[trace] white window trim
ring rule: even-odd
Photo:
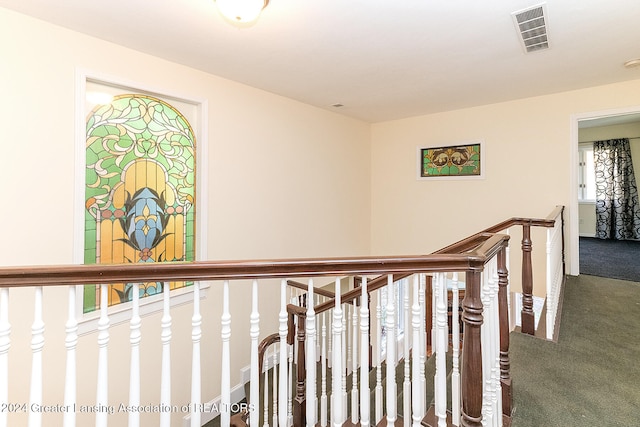
[[[578,202],[582,204],[595,204],[596,202],[595,198],[591,199],[587,198],[582,198],[584,191],[580,186],[586,182],[586,178],[584,174],[585,169],[582,164],[583,160],[583,153],[589,149],[593,150],[593,145],[588,143],[579,143],[578,152],[578,190],[579,188]]]
[[[208,205],[207,196],[207,167],[201,167],[208,157],[208,103],[206,99],[185,95],[107,75],[82,68],[76,68],[75,91],[75,178],[74,201],[73,263],[84,264],[84,196],[86,157],[85,150],[86,140],[85,94],[87,81],[91,81],[138,91],[153,95],[172,98],[194,105],[197,110],[198,125],[193,128],[196,138],[196,156],[197,160],[196,175],[197,206],[196,225],[197,234],[196,243],[196,260],[207,260],[206,238],[207,234],[207,220],[206,209]],[[96,332],[100,315],[99,309],[89,313],[83,313],[83,286],[78,286],[76,294],[76,316],[80,335]],[[163,307],[163,298],[161,294],[139,299],[140,316],[145,316],[161,311]],[[131,301],[110,307],[108,311],[111,325],[129,321],[131,316]],[[173,307],[193,302],[193,285],[171,291],[170,307]],[[209,282],[200,282],[200,299],[204,299],[210,286]]]

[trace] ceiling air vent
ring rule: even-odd
[[[542,50],[549,48],[549,44],[547,31],[546,8],[545,3],[526,9],[512,13],[514,22],[521,37],[520,40],[526,53]]]

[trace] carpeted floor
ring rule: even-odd
[[[558,344],[512,332],[510,353],[515,411],[512,427],[567,426],[621,426],[628,427],[640,425],[640,362],[640,341],[638,331],[640,327],[640,283],[582,275],[578,277],[568,277],[565,289]]]
[[[640,241],[629,241],[605,240],[601,239],[581,237],[579,241],[580,273],[595,276],[614,278],[631,281],[640,282]]]

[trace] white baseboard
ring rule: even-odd
[[[219,396],[204,404],[205,410],[201,412],[201,425],[204,425],[219,415],[220,415],[220,410],[221,396]],[[246,397],[245,395],[244,384],[238,384],[231,389],[231,403],[234,404],[240,402]],[[190,427],[190,413],[183,418],[183,427]]]
[[[522,293],[514,293],[512,300],[514,303],[512,306],[514,311],[513,312],[513,318],[515,318],[515,326],[521,326],[522,295]],[[534,329],[537,330],[545,300],[545,298],[541,297],[533,296],[533,301],[534,323]]]
[[[251,367],[248,365],[240,369],[241,383],[231,388],[231,403],[234,404],[239,402],[246,398],[245,389],[245,384],[250,381],[250,373]],[[220,409],[221,396],[219,396],[204,404],[205,411],[201,412],[201,424],[203,425],[220,415],[219,407]],[[267,358],[265,367],[267,370],[273,368],[273,357]],[[183,427],[190,427],[190,414],[183,417]],[[277,356],[277,363],[279,363],[279,356]]]

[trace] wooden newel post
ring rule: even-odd
[[[305,321],[306,317],[302,314],[298,314],[297,341],[298,348],[297,357],[296,393],[293,402],[293,426],[306,426],[306,414],[305,383],[306,374],[305,363]]]
[[[461,380],[462,396],[462,402],[461,425],[465,427],[482,427],[482,411],[483,389],[481,330],[483,320],[483,306],[480,296],[482,266],[477,269],[466,273],[466,281],[465,296],[462,303],[463,308],[462,319],[464,323],[464,336],[462,350]]]
[[[522,301],[521,324],[521,332],[527,334],[534,335],[535,331],[535,322],[533,308],[533,282],[532,259],[531,255],[532,249],[532,243],[530,235],[531,231],[531,223],[523,225],[522,252]]]
[[[503,247],[498,254],[498,274],[499,294],[498,292],[499,308],[500,340],[500,373],[502,393],[502,409],[504,415],[511,417],[512,411],[512,382],[510,374],[509,345],[509,332],[510,328],[507,296],[508,278],[508,269],[506,263],[506,247]]]

